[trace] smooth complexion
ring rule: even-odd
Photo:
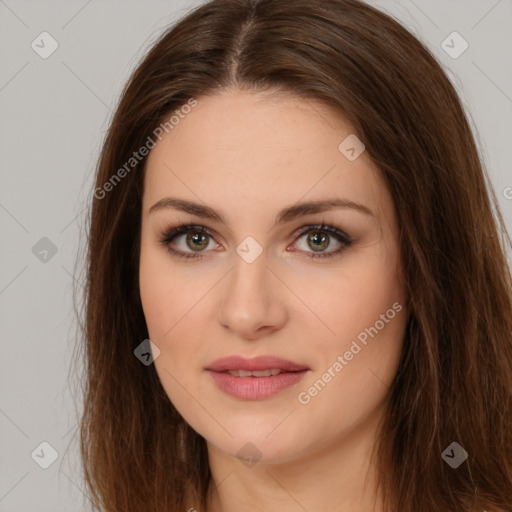
[[[198,98],[198,106],[152,149],[146,163],[141,227],[140,293],[150,338],[162,351],[154,364],[167,395],[186,421],[206,440],[213,479],[209,494],[208,512],[242,510],[295,512],[302,509],[358,512],[381,511],[380,500],[374,494],[375,473],[369,458],[400,358],[407,317],[405,288],[402,283],[396,219],[392,200],[376,167],[365,152],[351,162],[337,148],[353,131],[338,114],[319,103],[281,94],[258,94],[233,89],[218,95]],[[263,400],[239,400],[220,391],[205,368],[217,359],[234,354],[251,358],[270,354],[310,367],[301,382]],[[404,307],[307,405],[299,402],[297,395],[312,386],[363,331],[371,326],[397,302]],[[372,213],[346,206],[313,212],[274,223],[282,209],[307,202],[339,198],[361,205]],[[225,222],[166,206],[150,208],[168,197],[190,201],[215,210]],[[191,230],[201,250],[182,233],[166,245],[162,241],[168,232],[179,223],[205,227],[206,236]],[[264,250],[251,264],[242,258],[235,249],[249,236]],[[327,232],[304,228],[324,223],[350,236],[350,244],[344,244]],[[258,462],[251,467],[237,458],[238,451],[251,442]],[[180,258],[168,251],[168,247],[193,257]],[[333,257],[312,257],[316,254],[338,251]]]

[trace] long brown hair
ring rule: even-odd
[[[399,371],[390,389],[390,404],[378,445],[379,482],[386,512],[511,511],[512,503],[512,280],[505,250],[512,245],[463,108],[454,87],[430,51],[394,19],[358,0],[213,0],[191,11],[156,42],[132,75],[124,89],[107,134],[98,164],[88,224],[86,279],[83,306],[82,364],[85,368],[83,414],[80,425],[80,446],[85,480],[92,504],[104,512],[180,511],[204,509],[210,475],[205,440],[186,423],[169,400],[152,365],[143,365],[132,352],[148,335],[138,288],[141,212],[145,158],[125,164],[171,114],[193,99],[234,87],[252,91],[280,91],[328,105],[348,120],[382,173],[393,198],[399,224],[399,240],[411,309]],[[454,470],[441,455],[455,441],[469,454],[465,462]]]

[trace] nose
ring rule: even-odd
[[[218,320],[221,325],[238,337],[248,340],[256,340],[263,336],[267,336],[283,327],[288,319],[288,314],[284,299],[286,288],[276,276],[276,272],[268,267],[268,261],[264,252],[254,261],[249,263],[237,255],[234,261],[234,266],[228,275],[220,296],[218,312]]]

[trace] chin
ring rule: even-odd
[[[213,438],[210,442],[207,438],[207,442],[212,445],[218,450],[231,457],[239,459],[241,463],[250,468],[257,464],[281,464],[291,461],[297,457],[297,443],[284,444],[284,438],[280,437],[271,440],[267,435],[262,433],[260,437],[255,437],[251,438],[246,435],[228,440],[224,438],[217,443]]]

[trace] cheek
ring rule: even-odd
[[[180,317],[184,315],[183,302],[182,282],[169,262],[166,252],[161,248],[156,248],[143,240],[141,247],[139,274],[140,297],[150,339],[163,351],[164,347],[164,340],[169,332],[178,321]]]
[[[286,278],[288,282],[293,283],[294,292],[301,298],[308,308],[302,318],[318,331],[317,343],[327,345],[321,349],[326,353],[336,350],[341,350],[363,331],[372,326],[391,309],[388,316],[392,319],[381,332],[399,331],[400,323],[395,321],[396,311],[391,308],[397,302],[405,309],[404,289],[397,277],[397,258],[395,252],[384,250],[380,244],[374,247],[347,254],[340,262],[339,266],[328,268],[310,268],[308,272],[301,272],[296,267]]]
[[[376,290],[375,284],[365,290],[353,288],[352,300],[341,298],[331,322],[331,326],[337,336],[328,334],[315,338],[315,352],[322,355],[313,376],[297,390],[297,399],[307,416],[308,428],[323,431],[326,437],[344,435],[356,428],[368,418],[372,417],[386,401],[390,387],[396,375],[403,347],[403,340],[407,318],[406,308],[402,302],[395,286],[390,286],[385,290]]]
[[[321,286],[312,289],[317,291],[309,294],[308,303],[323,322],[319,327],[324,334],[311,337],[315,344],[317,354],[321,354],[317,370],[307,384],[312,387],[310,396],[306,384],[299,390],[306,392],[314,403],[313,407],[316,411],[326,409],[334,402],[339,402],[342,407],[337,421],[343,422],[347,411],[352,411],[354,418],[368,413],[383,400],[396,374],[403,346],[403,340],[407,319],[405,293],[397,274],[397,252],[376,245],[373,250],[362,251],[345,259],[339,271],[333,271]]]
[[[163,328],[163,323],[166,316],[165,312],[172,311],[170,308],[172,297],[171,293],[165,293],[167,282],[165,275],[162,275],[150,254],[143,249],[141,252],[139,275],[139,283],[141,300],[144,314],[150,337],[160,335]]]
[[[184,308],[187,303],[187,291],[191,289],[189,277],[178,269],[165,249],[156,244],[154,240],[150,239],[151,235],[143,230],[141,245],[139,273],[139,282],[141,301],[149,332],[154,335],[155,339],[160,338],[185,314]]]
[[[201,394],[196,376],[199,370],[197,354],[201,354],[201,339],[204,344],[204,328],[197,329],[199,322],[195,323],[201,314],[199,299],[192,294],[186,295],[183,290],[190,289],[191,277],[186,277],[172,269],[168,262],[163,264],[159,261],[160,255],[144,258],[141,253],[140,282],[140,291],[144,314],[150,339],[160,348],[160,356],[154,360],[155,370],[168,398],[186,421],[193,425],[205,424],[204,411],[196,405],[201,403]]]
[[[191,332],[187,313],[191,308],[183,295],[182,288],[186,286],[185,280],[177,274],[157,251],[143,249],[141,253],[139,276],[140,296],[149,336],[153,343],[157,345],[160,351],[159,357],[155,359],[154,366],[161,382],[169,398],[179,410],[186,409],[191,392],[195,393],[194,382],[187,379],[188,372],[186,369],[197,363],[194,359],[197,354],[198,348],[191,336],[183,334]],[[185,393],[183,386],[187,389]]]
[[[175,381],[162,370],[167,370],[177,378],[188,373],[187,368],[193,369],[193,365],[197,366],[197,356],[200,351],[201,339],[204,343],[204,333],[208,328],[204,323],[205,314],[201,300],[212,286],[211,280],[194,277],[194,271],[175,264],[170,259],[165,250],[142,245],[140,258],[139,281],[141,301],[150,339],[160,348],[160,355],[155,361],[155,365],[163,380],[170,385]]]

